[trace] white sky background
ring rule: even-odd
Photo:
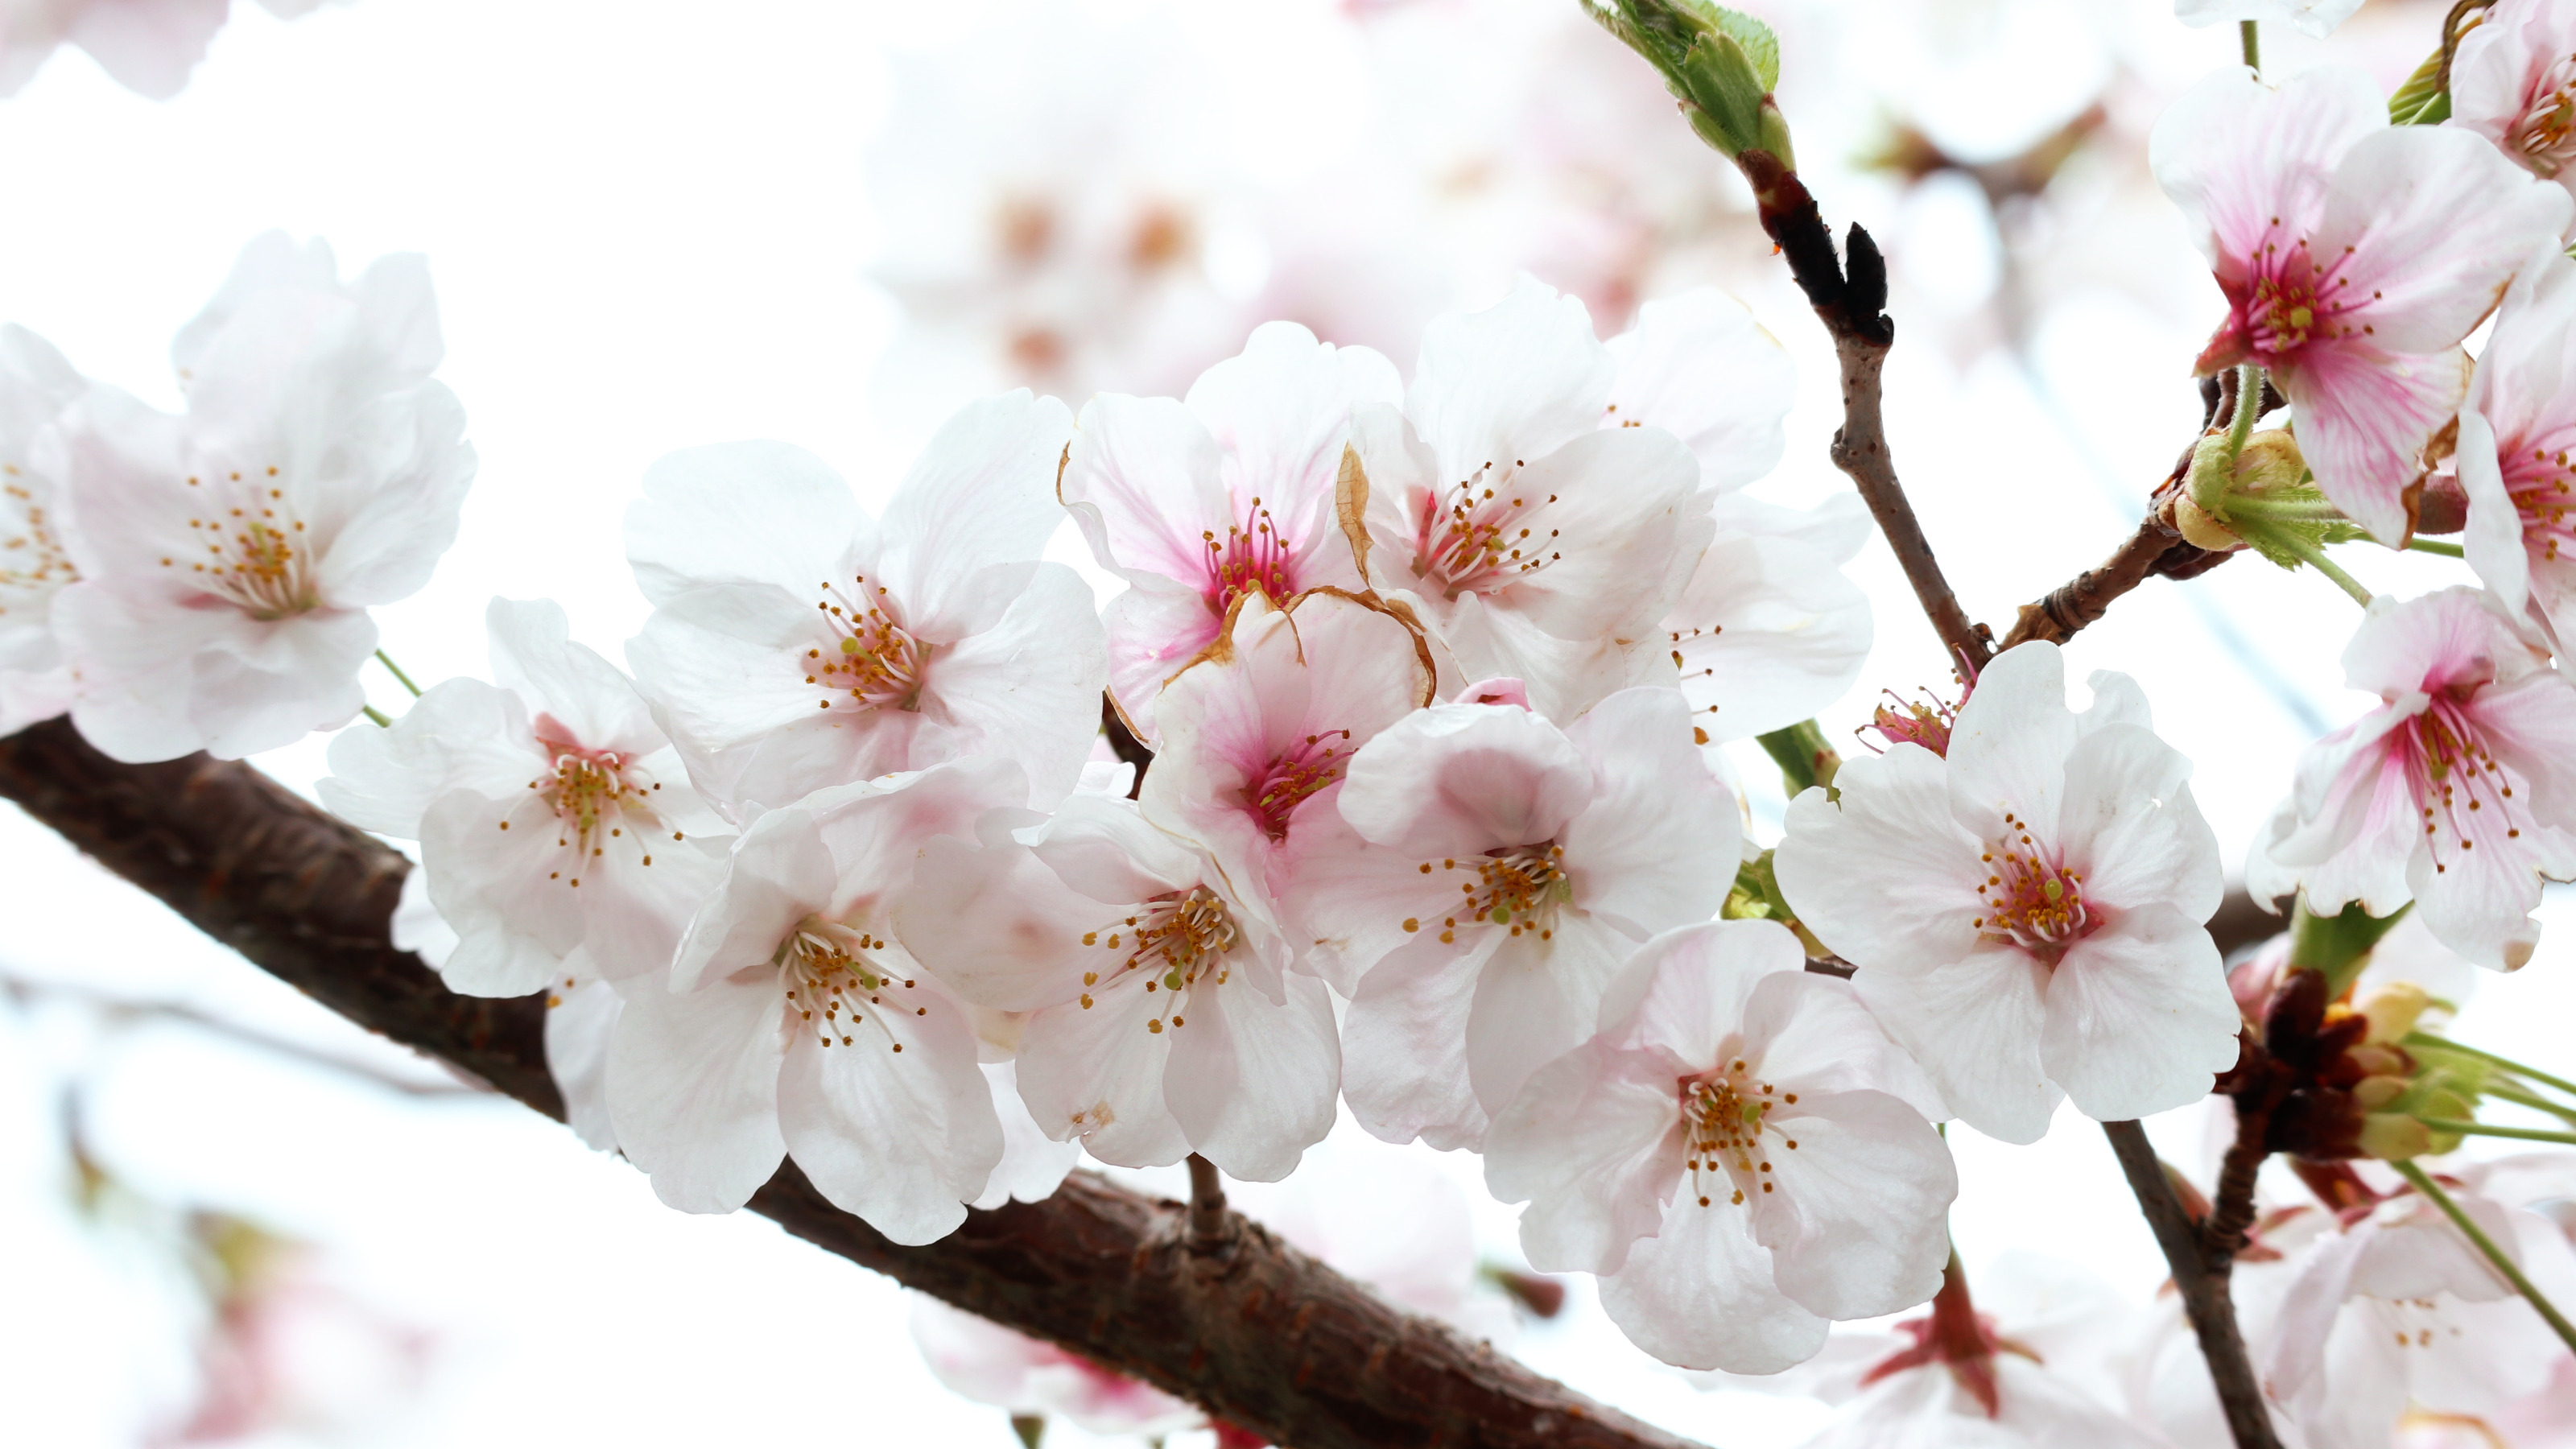
[[[483,462],[459,541],[424,594],[380,613],[387,647],[424,682],[482,669],[482,603],[495,593],[561,600],[580,638],[612,656],[646,613],[623,565],[619,520],[645,465],[676,447],[746,437],[782,437],[822,454],[880,502],[939,413],[871,402],[894,307],[861,277],[872,230],[859,159],[886,96],[885,47],[936,39],[944,22],[895,3],[359,0],[288,25],[245,3],[179,100],[141,101],[67,51],[0,113],[0,315],[46,335],[89,374],[173,404],[165,347],[255,233],[325,234],[351,269],[386,250],[426,252],[441,295],[448,363]],[[154,1394],[185,1381],[185,1352],[159,1291],[63,1208],[50,1080],[77,1067],[91,1084],[98,1145],[120,1173],[164,1196],[231,1207],[323,1243],[357,1292],[443,1336],[435,1393],[379,1442],[484,1446],[741,1442],[1009,1445],[1001,1414],[940,1390],[909,1347],[898,1289],[750,1218],[695,1219],[661,1209],[641,1176],[512,1106],[415,1103],[168,1028],[98,1042],[71,1012],[0,1015],[0,1440],[58,1446],[128,1445]],[[2114,6],[2109,45],[2076,20],[2105,0],[1784,0],[1767,6],[1793,50],[1782,97],[1828,218],[1869,223],[1895,258],[1900,343],[1887,374],[1895,458],[1971,611],[1992,621],[2104,555],[2129,527],[2119,508],[2163,475],[2196,420],[2184,374],[2219,307],[2169,208],[2067,234],[2071,266],[2147,277],[2180,301],[2159,307],[2107,287],[2068,287],[2037,326],[2034,373],[1969,344],[1995,282],[1994,233],[1972,191],[1940,182],[1906,196],[1843,165],[1880,111],[1911,112],[1960,150],[2006,153],[2083,103],[2115,60],[2164,96],[2235,55],[2232,31],[2183,31],[2160,0]],[[402,1064],[11,813],[0,819],[0,970],[203,1007]],[[2199,798],[2235,860],[2310,731],[2209,633],[2183,587],[2153,583],[2073,646],[2074,672],[2117,666],[2145,682],[2165,735],[2197,760]],[[2163,1271],[2098,1133],[2070,1116],[2038,1147],[2009,1149],[1954,1131],[1965,1184],[1954,1227],[1971,1268],[2010,1246],[2076,1258],[2144,1301]],[[1318,170],[1354,141],[1345,56],[1263,43],[1261,2],[1201,6],[1205,34],[1235,43],[1236,154],[1267,176]],[[1793,1442],[1818,1420],[1812,1405],[1697,1391],[1624,1344],[1578,1288],[1576,1310],[1520,1337],[1524,1357],[1633,1412],[1728,1447]],[[2190,586],[2328,723],[2356,713],[2335,659],[2358,615],[2331,585],[2241,560]],[[1774,499],[1804,502],[1842,485],[1823,460],[1834,411],[1829,352],[1792,290],[1751,258],[1747,300],[1799,358],[1805,383]],[[2571,938],[2554,937],[2520,977],[2490,982],[2462,1035],[2549,1064],[2548,1022],[2568,1019]],[[1836,738],[1866,715],[1868,691],[1940,679],[1944,665],[1883,548],[1853,569],[1879,602],[1879,647],[1861,691],[1826,719]],[[2427,47],[2437,11],[2382,1],[2324,51],[2266,27],[2273,70],[2343,54],[2395,78]],[[2348,566],[2373,587],[2407,593],[2466,578],[2443,561],[2356,551]],[[1474,1159],[1450,1157],[1492,1253],[1511,1257],[1511,1212],[1483,1198]],[[300,789],[322,770],[320,737],[260,762]],[[2198,1162],[2192,1126],[2165,1123],[2168,1155]]]

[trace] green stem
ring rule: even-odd
[[[2228,436],[2228,456],[2231,462],[2245,449],[2261,410],[2261,397],[2265,384],[2265,374],[2259,365],[2250,362],[2239,365],[2237,398]],[[2245,22],[2250,32],[2251,22]]]
[[[2411,538],[2406,545],[2407,549],[2453,558],[2465,558],[2464,547],[2460,544],[2420,538]]]
[[[380,647],[375,652],[375,658],[387,668],[401,685],[415,698],[421,697],[422,691],[391,657]]]
[[[2280,544],[2333,582],[2366,609],[2372,601],[2371,592],[2329,559],[2321,547],[2287,530],[2276,536]]]
[[[384,714],[371,706],[362,706],[362,713],[379,727],[390,727],[392,720]]]
[[[2576,1145],[2576,1132],[2549,1129],[2521,1128],[2480,1123],[2472,1120],[2416,1116],[2415,1120],[2439,1133],[2495,1137]]]
[[[2576,1350],[2576,1325],[2571,1325],[2522,1273],[2520,1269],[2421,1168],[2409,1160],[2390,1164],[2425,1196],[2435,1203],[2523,1296],[2571,1350]]]
[[[1757,741],[1780,768],[1791,797],[1819,785],[1830,789],[1842,759],[1827,742],[1817,721],[1812,719],[1757,736]]]
[[[2258,26],[2256,21],[2248,19],[2240,22],[2240,44],[2243,63],[2260,73],[2260,55]]]
[[[2306,522],[2337,522],[2345,520],[2346,515],[2332,503],[2313,500],[2269,500],[2258,494],[2237,494],[2227,498],[2223,505],[2227,518],[2245,517],[2249,519]]]
[[[2328,1000],[2339,999],[2362,971],[2378,941],[2401,920],[2412,903],[2385,917],[2371,917],[2359,902],[2350,903],[2336,914],[2322,917],[2309,910],[2303,894],[2296,904],[2291,925],[2290,967],[2318,971],[2327,979]]]
[[[2451,1051],[2490,1062],[2530,1081],[2576,1096],[2576,1083],[2491,1052],[2449,1039],[2421,1032],[2410,1032],[2403,1044],[2411,1048],[2420,1047]]]

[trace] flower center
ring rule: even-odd
[[[0,518],[15,524],[0,536],[0,617],[6,617],[10,605],[21,602],[37,607],[54,592],[78,579],[78,574],[62,544],[51,529],[47,509],[21,481],[21,470],[14,465],[0,465],[0,476],[10,481],[0,484]]]
[[[191,516],[188,527],[201,532],[206,557],[191,561],[191,573],[199,587],[236,605],[258,620],[275,620],[308,611],[319,603],[309,576],[311,550],[304,538],[306,526],[285,503],[281,488],[246,480],[235,470],[209,488],[203,476],[190,476],[186,482],[204,496],[204,516]],[[176,569],[178,559],[162,558],[162,567]],[[279,469],[268,466],[265,478],[275,479]]]
[[[1560,530],[1552,529],[1541,539],[1521,519],[1534,505],[1512,484],[1520,462],[1498,471],[1490,461],[1446,493],[1425,498],[1418,521],[1413,571],[1453,601],[1465,592],[1496,592],[1519,576],[1540,570],[1561,556],[1552,548]],[[1556,502],[1555,495],[1547,495],[1540,504]]]
[[[1244,787],[1242,798],[1274,842],[1285,841],[1289,832],[1289,815],[1299,803],[1341,778],[1348,759],[1349,730],[1340,730],[1305,736],[1303,741],[1278,755]]]
[[[853,1032],[866,1018],[868,1009],[902,1011],[906,1003],[887,997],[917,984],[884,971],[870,953],[886,949],[888,942],[810,914],[777,947],[773,959],[780,968],[785,1007],[795,1026],[814,1031],[823,1047],[854,1044]],[[927,1015],[927,1006],[916,1006],[913,1015]],[[891,1048],[898,1053],[904,1049],[898,1041]]]
[[[2392,733],[2393,742],[2402,751],[2410,785],[2421,812],[2438,875],[2483,841],[2493,850],[2528,850],[2522,842],[2526,828],[2536,825],[2515,789],[2515,780],[2492,755],[2465,706],[2476,685],[2436,693],[2429,707]]]
[[[1271,514],[1256,496],[1250,500],[1251,517],[1247,527],[1229,526],[1222,541],[1214,532],[1202,531],[1207,579],[1203,594],[1210,612],[1221,617],[1243,594],[1259,590],[1274,602],[1284,602],[1294,595],[1289,547],[1276,526]]]
[[[2291,354],[2315,340],[2332,340],[2357,330],[2338,320],[2346,305],[2339,295],[2350,279],[2338,276],[2342,256],[2320,267],[2311,253],[2307,239],[2293,240],[2285,254],[2277,241],[2266,240],[2252,262],[2253,279],[2241,305],[2248,343],[2256,356],[2277,358]]]
[[[565,879],[569,888],[578,888],[592,861],[603,857],[611,842],[629,842],[641,854],[650,833],[661,823],[648,798],[661,787],[620,752],[590,750],[564,737],[567,733],[550,716],[540,715],[536,722],[538,743],[552,758],[552,771],[528,782],[558,817],[558,847],[574,852],[568,868],[549,878]],[[642,853],[641,864],[651,865],[650,853]]]
[[[2554,562],[2576,547],[2576,530],[2569,525],[2571,505],[2576,505],[2576,493],[2572,493],[2568,451],[2533,447],[2527,459],[2516,453],[2506,453],[2500,458],[2506,486],[2519,514],[2526,551],[2538,562]]]
[[[1168,992],[1177,998],[1205,979],[1221,987],[1231,974],[1224,960],[1238,943],[1239,931],[1223,898],[1204,885],[1159,896],[1111,928],[1086,932],[1081,944],[1127,954],[1107,972],[1111,987],[1132,972],[1143,977],[1145,993]],[[1147,1021],[1148,1031],[1160,1035],[1165,1023],[1158,1014]],[[1085,971],[1084,986],[1099,986],[1103,972]],[[1176,1028],[1185,1024],[1176,1002],[1170,1025]],[[1094,997],[1087,992],[1079,998],[1083,1010],[1093,1008]]]
[[[1679,1107],[1685,1143],[1685,1170],[1693,1196],[1701,1207],[1711,1206],[1722,1193],[1732,1205],[1742,1205],[1750,1194],[1774,1191],[1765,1133],[1794,1151],[1798,1143],[1766,1122],[1776,1103],[1796,1103],[1796,1093],[1779,1093],[1774,1085],[1754,1077],[1746,1060],[1732,1057],[1723,1068],[1679,1081]]]
[[[1512,937],[1534,932],[1541,940],[1552,940],[1557,911],[1572,900],[1572,885],[1564,869],[1562,847],[1551,841],[1489,850],[1478,857],[1444,859],[1437,868],[1443,871],[1472,870],[1474,879],[1461,880],[1461,910],[1443,919],[1439,940],[1453,945],[1462,919],[1471,926],[1485,923],[1507,926]],[[1406,918],[1402,927],[1408,934],[1422,928],[1419,918]],[[1417,867],[1422,874],[1433,874],[1435,864],[1425,861]]]
[[[2008,832],[2004,841],[1989,841],[1980,859],[1990,873],[1976,888],[1985,912],[1972,923],[1989,939],[2019,945],[2053,966],[2068,947],[2101,924],[2083,901],[2081,874],[2067,869],[2035,842],[2027,824],[2008,811],[2004,817]]]
[[[930,646],[913,637],[899,623],[885,585],[869,585],[863,575],[856,575],[850,592],[828,582],[821,584],[817,608],[825,623],[826,643],[807,650],[805,682],[825,691],[817,707],[869,709],[883,707],[918,711]]]
[[[2576,55],[2558,59],[2544,76],[2538,94],[2505,136],[2505,149],[2541,178],[2555,178],[2576,156]]]

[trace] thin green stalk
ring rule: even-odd
[[[2258,26],[2256,21],[2249,19],[2240,22],[2240,44],[2243,63],[2260,73],[2260,56]]]
[[[2322,548],[2286,531],[2278,536],[2281,544],[2339,587],[2363,607],[2368,608],[2373,597],[2370,591],[2329,559]]]
[[[392,720],[387,716],[371,706],[362,706],[362,713],[379,727],[390,727]]]
[[[2335,522],[2344,520],[2347,516],[2332,503],[2319,500],[2272,500],[2257,494],[2236,494],[2228,497],[2224,505],[2227,516],[2263,520],[2310,522]]]
[[[2420,1192],[2434,1202],[2524,1297],[2571,1350],[2576,1350],[2576,1325],[2571,1325],[2522,1273],[2520,1269],[2419,1166],[2409,1160],[2390,1164]]]
[[[391,657],[380,647],[375,652],[375,658],[387,668],[401,685],[415,698],[421,697],[422,691]]]
[[[2491,1052],[2449,1039],[2421,1032],[2410,1032],[2403,1045],[2450,1051],[2490,1062],[2530,1081],[2576,1096],[2576,1083]]]
[[[2408,549],[2452,558],[2465,558],[2465,552],[2460,544],[2420,538],[2411,538],[2406,545]]]
[[[2468,1120],[2417,1116],[2415,1120],[2439,1133],[2495,1137],[2576,1145],[2576,1132],[2548,1129],[2507,1127]]]
[[[2261,397],[2265,384],[2265,374],[2260,366],[2250,362],[2239,365],[2237,398],[2228,436],[2228,457],[2232,462],[2245,448],[2261,411]]]

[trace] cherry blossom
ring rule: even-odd
[[[1093,1156],[1121,1166],[1159,1166],[1196,1151],[1236,1178],[1275,1181],[1332,1127],[1340,1061],[1329,994],[1320,980],[1289,970],[1294,952],[1266,900],[1245,893],[1198,843],[1154,826],[1126,801],[1078,794],[1048,820],[987,817],[975,842],[934,840],[923,853],[918,887],[898,913],[897,932],[914,955],[979,1006],[1027,1013],[1017,1060],[1020,1091],[1036,1121],[1058,1140],[1079,1139]]]
[[[1739,860],[1738,808],[1697,759],[1683,699],[1669,688],[1614,693],[1565,730],[1517,704],[1446,703],[1416,713],[1383,731],[1350,760],[1333,818],[1306,819],[1291,847],[1289,907],[1312,934],[1315,965],[1352,997],[1345,1021],[1345,1097],[1363,1127],[1393,1142],[1420,1136],[1437,1148],[1473,1146],[1535,1068],[1593,1033],[1603,995],[1636,944],[1658,931],[1709,918],[1722,902]]]
[[[62,715],[72,702],[71,681],[51,626],[52,600],[77,576],[60,531],[53,479],[32,458],[39,437],[87,385],[60,352],[31,332],[11,324],[0,328],[0,735],[12,734],[32,723]]]
[[[55,597],[54,625],[78,688],[72,718],[88,742],[120,761],[161,760],[202,748],[222,759],[276,747],[351,719],[363,702],[357,674],[378,638],[367,609],[417,592],[456,533],[460,504],[476,465],[455,397],[429,376],[443,351],[426,266],[418,256],[383,257],[351,284],[339,284],[328,247],[271,234],[248,245],[208,315],[182,332],[173,352],[186,389],[187,414],[166,416],[118,389],[94,385],[62,415],[55,472],[66,547],[80,578]]]
[[[1430,702],[1434,673],[1420,632],[1378,604],[1330,588],[1297,596],[1281,609],[1260,592],[1240,596],[1230,609],[1222,636],[1163,689],[1164,740],[1138,798],[1145,817],[1203,845],[1226,878],[1251,899],[1273,901],[1287,890],[1287,856],[1302,820],[1335,815],[1342,776],[1353,755],[1390,724]]]
[[[1065,1419],[1087,1433],[1158,1441],[1176,1432],[1201,1426],[1207,1419],[1195,1406],[1053,1344],[1023,1334],[924,1295],[915,1294],[908,1324],[915,1345],[937,1381],[963,1398],[1003,1408],[1018,1416]]]
[[[620,1149],[649,1173],[662,1200],[690,1212],[735,1210],[791,1155],[826,1198],[903,1244],[943,1237],[985,1193],[1007,1145],[980,1057],[977,1015],[893,939],[893,914],[925,846],[940,836],[971,833],[979,816],[1025,798],[1027,783],[1011,762],[981,757],[880,781],[833,787],[758,816],[735,846],[718,890],[692,921],[668,976],[628,980],[608,1062],[608,1098]]]
[[[1402,390],[1391,363],[1364,348],[1333,348],[1293,323],[1268,323],[1254,332],[1242,353],[1202,373],[1183,401],[1104,394],[1086,406],[1058,488],[1101,564],[1131,583],[1106,610],[1112,688],[1122,711],[1141,739],[1157,743],[1155,697],[1165,681],[1212,641],[1235,600],[1257,590],[1276,604],[1320,585],[1356,590],[1362,584],[1336,512],[1336,488],[1354,407],[1398,402]]]
[[[1485,1145],[1489,1185],[1499,1199],[1531,1202],[1521,1221],[1522,1246],[1535,1267],[1600,1273],[1603,1306],[1632,1342],[1681,1367],[1763,1374],[1804,1361],[1824,1343],[1829,1320],[1876,1316],[1926,1301],[1939,1288],[1948,1248],[1946,1213],[1958,1184],[1946,1147],[1925,1117],[1946,1115],[1929,1080],[1877,1025],[1846,983],[1807,973],[1797,940],[1777,923],[1723,921],[1682,928],[1654,938],[1631,961],[1618,1006],[1591,1040],[1540,1068],[1495,1120]]]
[[[1062,404],[1021,391],[969,405],[942,427],[908,474],[881,521],[870,521],[841,479],[811,455],[779,443],[728,444],[684,451],[656,463],[626,521],[629,558],[655,613],[627,650],[638,679],[667,722],[703,792],[737,820],[820,789],[983,752],[1020,762],[1041,805],[1070,790],[1094,737],[1106,657],[1089,590],[1070,569],[1038,558],[1062,516],[1050,489],[1072,429]]]
[[[2515,969],[2530,958],[2540,930],[2529,914],[2539,903],[2542,880],[2576,877],[2576,783],[2565,776],[2576,747],[2576,690],[2521,637],[2495,597],[2479,590],[2459,586],[2405,602],[2378,598],[2343,655],[2348,686],[2378,694],[2383,704],[2310,747],[2300,759],[2294,790],[2259,838],[2248,864],[2248,888],[2268,900],[2302,887],[2312,910],[2331,913],[2356,900],[2373,915],[2385,915],[2412,899],[2440,943],[2489,969]]]
[[[1799,922],[1859,970],[1853,982],[1892,1035],[1920,1057],[1954,1112],[1981,1131],[2013,1143],[2038,1140],[2062,1094],[2100,1121],[2140,1117],[2198,1099],[2236,1059],[2239,1015],[2206,929],[2222,893],[2217,846],[2188,789],[2189,762],[2153,733],[2145,699],[2126,675],[2095,673],[2092,705],[2080,715],[2067,706],[2062,655],[2052,643],[2018,645],[1989,664],[1958,713],[1945,758],[1908,742],[1846,763],[1836,779],[1839,801],[1814,788],[1791,802],[1774,869]]]
[[[1603,427],[1618,365],[1594,335],[1583,303],[1525,279],[1504,301],[1482,312],[1438,319],[1425,331],[1421,359],[1402,408],[1364,407],[1353,416],[1356,468],[1345,475],[1341,511],[1370,584],[1413,611],[1434,635],[1444,693],[1478,676],[1511,676],[1526,680],[1538,712],[1563,721],[1617,688],[1648,681],[1643,671],[1666,653],[1655,627],[1672,608],[1714,532],[1697,462],[1677,438],[1657,427]]]
[[[2462,30],[2450,72],[2451,117],[2447,123],[2482,136],[2534,175],[2576,191],[2576,66],[2576,20],[2563,7],[2540,0],[2498,0]]]
[[[2300,448],[2329,499],[2383,542],[2402,544],[2413,521],[2403,493],[2420,477],[2418,455],[2458,408],[2470,371],[2458,343],[2494,308],[2516,268],[2563,232],[2574,209],[2565,191],[2543,186],[2471,134],[2442,127],[2390,127],[2379,89],[2358,70],[2329,66],[2303,71],[2275,88],[2239,68],[2211,76],[2181,97],[2156,127],[2149,152],[2158,180],[2184,212],[2228,302],[2228,315],[2198,361],[2203,374],[2248,361],[2262,365],[2295,409]]]
[[[2552,252],[2528,264],[2509,289],[2460,415],[2456,460],[2459,480],[2468,498],[2469,514],[2463,542],[2468,561],[2511,615],[2533,614],[2549,637],[2562,644],[2576,636],[2576,529],[2568,521],[2576,500],[2576,474],[2561,457],[2576,443],[2576,407],[2566,399],[2565,382],[2576,369],[2576,263]]]
[[[14,96],[35,76],[59,45],[72,44],[87,52],[114,81],[149,99],[166,100],[180,93],[226,16],[229,0],[11,0],[0,8],[0,96]]]

